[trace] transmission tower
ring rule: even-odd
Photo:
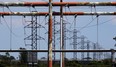
[[[0,6],[4,7],[15,6],[29,6],[33,7],[38,6],[45,6],[49,8],[49,10],[45,10],[50,12],[42,12],[44,11],[40,12],[42,11],[38,12],[19,12],[21,11],[15,12],[11,12],[13,11],[7,12],[0,12],[0,15],[3,16],[7,16],[12,15],[17,16],[15,15],[20,16],[32,16],[31,22],[32,23],[28,25],[27,28],[31,28],[31,35],[24,39],[29,40],[31,40],[31,49],[33,50],[37,50],[37,40],[42,39],[40,36],[37,36],[37,29],[38,27],[37,22],[37,18],[36,16],[41,16],[49,15],[48,31],[48,67],[52,67],[52,35],[53,37],[52,32],[52,15],[62,16],[61,19],[62,21],[63,17],[63,16],[67,16],[72,15],[72,16],[76,15],[83,16],[88,15],[86,16],[91,15],[98,15],[96,16],[101,15],[116,15],[116,12],[74,12],[76,11],[72,12],[71,11],[69,12],[63,12],[63,7],[66,6],[70,7],[71,6],[116,6],[116,2],[62,2],[63,1],[59,2],[55,2],[51,0],[49,0],[48,4],[47,2],[12,2],[14,3],[6,2],[1,2],[0,4],[1,4]],[[31,55],[30,60],[33,60],[30,62],[32,66],[30,67],[34,67],[34,64],[37,63],[37,54],[36,52],[33,52],[29,53],[30,57]],[[57,6],[61,7],[61,11],[59,12],[51,12],[53,11],[52,7],[54,7]],[[84,41],[85,37],[81,37],[81,46],[84,51],[84,45],[86,42]],[[61,40],[63,41],[60,42],[64,44],[61,45],[61,51],[63,48],[62,45],[64,45],[65,47],[65,42],[63,40],[67,39],[65,38],[67,37],[63,37],[63,39],[61,34]],[[82,53],[82,60],[84,57],[84,53]],[[60,32],[63,33],[64,36],[66,33],[64,35],[64,32],[62,31]],[[63,31],[65,28],[65,25],[64,27]],[[60,25],[61,26],[64,24]],[[35,57],[36,59],[33,58]],[[33,15],[37,15],[35,16]],[[61,64],[63,64],[62,62]]]
[[[44,40],[44,38],[41,37],[42,37],[37,35],[37,28],[45,28],[43,26],[37,23],[37,16],[31,16],[31,21],[30,21],[31,23],[24,27],[24,28],[30,28],[31,29],[31,35],[25,38],[24,40],[30,40],[31,41],[31,44],[28,45],[31,46],[31,48],[32,50],[37,50],[37,40]],[[28,52],[28,64],[29,64],[29,67],[36,67],[36,64],[37,64],[37,52]],[[26,44],[27,47],[27,44]],[[29,21],[28,22],[29,22]]]
[[[37,50],[37,39],[38,41],[37,32],[37,16],[31,16],[31,23],[25,27],[27,28],[31,28],[31,35],[24,39],[27,40],[31,40],[31,45],[30,45],[32,50]],[[37,52],[29,52],[28,55],[28,61],[29,67],[35,67],[35,65],[37,62]]]
[[[78,46],[77,39],[77,32],[79,32],[75,29],[74,28],[73,35],[73,43],[72,43],[74,51],[75,50],[77,50],[77,44]],[[73,52],[73,59],[76,60],[77,60],[77,52]]]
[[[81,42],[81,49],[84,50],[84,44],[86,43],[85,40],[86,37],[83,35],[80,37],[81,41],[80,44]],[[84,52],[81,52],[81,58],[83,61],[84,57]]]
[[[98,52],[97,58],[99,59],[97,60],[100,60],[103,54],[103,52]],[[99,50],[103,48],[98,44],[97,47],[98,45],[97,49]]]
[[[53,40],[53,50],[55,50],[56,42],[56,34],[55,36],[56,32],[55,34],[56,30],[56,28],[55,24],[56,26],[55,21],[55,15],[53,21],[53,27],[52,25],[53,29],[52,27],[53,31],[52,29],[53,33],[53,38],[52,36]],[[56,53],[54,51],[53,55],[54,63],[55,61],[56,57],[55,59],[56,56]]]
[[[68,36],[67,38],[67,32],[72,32],[66,28],[66,24],[69,24],[65,22],[63,22],[63,49],[66,49],[66,40],[70,39],[69,38]],[[55,29],[55,34],[60,34],[60,30],[56,31]],[[59,25],[61,23],[58,22],[56,23],[55,24],[55,25]],[[66,58],[66,53],[64,53],[64,57]],[[59,37],[58,39],[60,39]]]
[[[90,48],[90,42],[91,41],[87,40],[87,50],[91,49]],[[89,61],[90,57],[90,55],[88,51],[87,53],[87,61]]]
[[[66,27],[66,23],[63,23],[63,49],[66,49],[66,42],[67,38],[66,34],[67,30]],[[66,58],[66,53],[64,53],[64,58]]]
[[[96,56],[97,55],[96,52],[93,52],[93,60],[96,60],[97,59]],[[97,48],[97,46],[94,42],[93,44],[93,49],[96,50]]]
[[[76,22],[77,24],[76,19],[77,16],[75,16],[74,19],[74,23],[73,36],[69,39],[73,39],[73,43],[70,45],[73,45],[73,49],[76,50],[77,50],[77,44],[78,46],[77,39],[80,37],[77,37],[77,34],[78,32],[76,28]],[[77,60],[77,52],[73,52],[73,59],[76,60]]]

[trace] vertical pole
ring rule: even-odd
[[[115,60],[115,53],[114,49],[111,49],[111,55],[112,67],[116,67],[114,66]]]
[[[55,50],[55,17],[54,15],[53,27],[53,41],[54,39],[53,44],[53,49]],[[52,64],[55,64],[55,58],[56,60],[55,56],[56,58],[56,54],[55,51],[53,56],[54,56],[54,63]]]
[[[52,67],[52,0],[49,0],[49,21],[48,26],[49,24],[48,29],[48,67]]]
[[[63,48],[63,41],[64,43],[63,38],[63,7],[61,5],[60,10],[61,15],[60,18],[60,50],[64,49]],[[64,67],[64,56],[62,51],[60,54],[60,67]],[[60,0],[60,2],[63,2],[63,0]]]

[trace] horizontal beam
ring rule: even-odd
[[[112,50],[51,50],[54,52],[112,52],[112,51],[116,52],[116,50],[110,49]],[[0,52],[48,52],[48,50],[0,50]]]
[[[34,15],[39,16],[46,16],[50,14],[47,12],[0,12],[0,15],[3,16],[11,16],[9,15],[17,16],[15,15],[20,16],[30,16]],[[116,15],[116,12],[63,12],[64,17],[65,16],[76,15]],[[54,15],[58,16],[62,14],[59,12],[53,12],[53,16]]]
[[[55,6],[116,6],[116,2],[53,2],[52,5]],[[0,2],[0,6],[49,6],[49,3],[47,2]]]

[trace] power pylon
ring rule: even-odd
[[[42,38],[42,37],[37,35],[37,29],[40,28],[45,28],[43,26],[37,23],[37,16],[31,16],[31,22],[30,20],[31,23],[24,27],[26,28],[30,28],[31,30],[31,35],[30,35],[23,40],[30,40],[31,42],[32,43],[28,45],[31,46],[32,51],[33,50],[37,50],[37,40],[44,40],[44,38]],[[28,52],[28,61],[29,67],[36,67],[37,61],[37,55],[38,57],[37,52]],[[27,45],[26,44],[26,46],[27,46]]]
[[[27,28],[31,28],[31,35],[24,39],[27,40],[31,40],[31,44],[30,45],[32,50],[37,50],[37,39],[38,41],[37,32],[37,16],[31,16],[31,23],[25,27]],[[36,67],[35,63],[36,65],[37,63],[37,52],[29,52],[28,55],[28,61],[29,67]]]
[[[74,28],[73,35],[73,41],[72,46],[73,44],[73,49],[76,50],[77,48],[78,43],[77,42],[77,32],[79,32],[75,29]],[[76,60],[77,60],[77,52],[73,52],[73,59]]]
[[[87,50],[91,49],[90,48],[90,42],[91,41],[87,40]],[[88,62],[91,58],[90,59],[90,54],[91,53],[87,52],[87,60]]]
[[[93,60],[96,60],[97,59],[96,56],[97,55],[96,52],[93,52]],[[94,42],[93,44],[93,49],[96,50],[97,48],[97,46]]]
[[[85,40],[86,37],[83,35],[79,38],[81,39],[80,45],[81,43],[81,49],[84,50],[84,44],[86,43]],[[83,61],[84,57],[84,52],[81,52],[81,58]]]
[[[74,19],[74,23],[73,36],[69,39],[73,39],[73,43],[70,45],[73,45],[73,49],[76,50],[77,50],[77,44],[78,46],[77,39],[80,37],[77,37],[77,34],[78,32],[76,28],[76,17],[78,16],[75,16]],[[77,52],[73,52],[73,59],[76,60],[77,60]]]
[[[53,33],[53,38],[52,36],[53,40],[53,50],[55,50],[56,46],[56,34],[55,36],[56,32],[55,34],[56,28],[55,21],[55,17],[54,15],[53,24],[53,31],[52,29]],[[56,59],[56,53],[54,51],[53,55],[54,63]]]

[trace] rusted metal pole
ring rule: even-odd
[[[0,16],[8,16],[12,15],[13,16],[33,16],[31,15],[42,16],[49,15],[49,13],[47,12],[0,12]],[[66,16],[81,15],[79,16],[88,15],[116,15],[116,12],[63,12],[63,15]],[[56,16],[60,16],[62,14],[59,12],[53,12],[52,14]]]
[[[64,42],[63,38],[64,40],[63,35],[63,6],[60,6],[60,14],[61,12],[60,19],[60,50],[63,50]],[[64,67],[64,53],[62,51],[60,54],[60,67]],[[61,4],[63,1],[64,0],[60,0]]]
[[[49,0],[49,21],[48,26],[49,24],[48,29],[48,67],[52,67],[52,0]]]
[[[52,6],[67,6],[65,5],[70,6],[116,6],[116,2],[54,2],[53,1]],[[0,6],[47,6],[45,7],[49,6],[49,3],[48,2],[0,2]]]

